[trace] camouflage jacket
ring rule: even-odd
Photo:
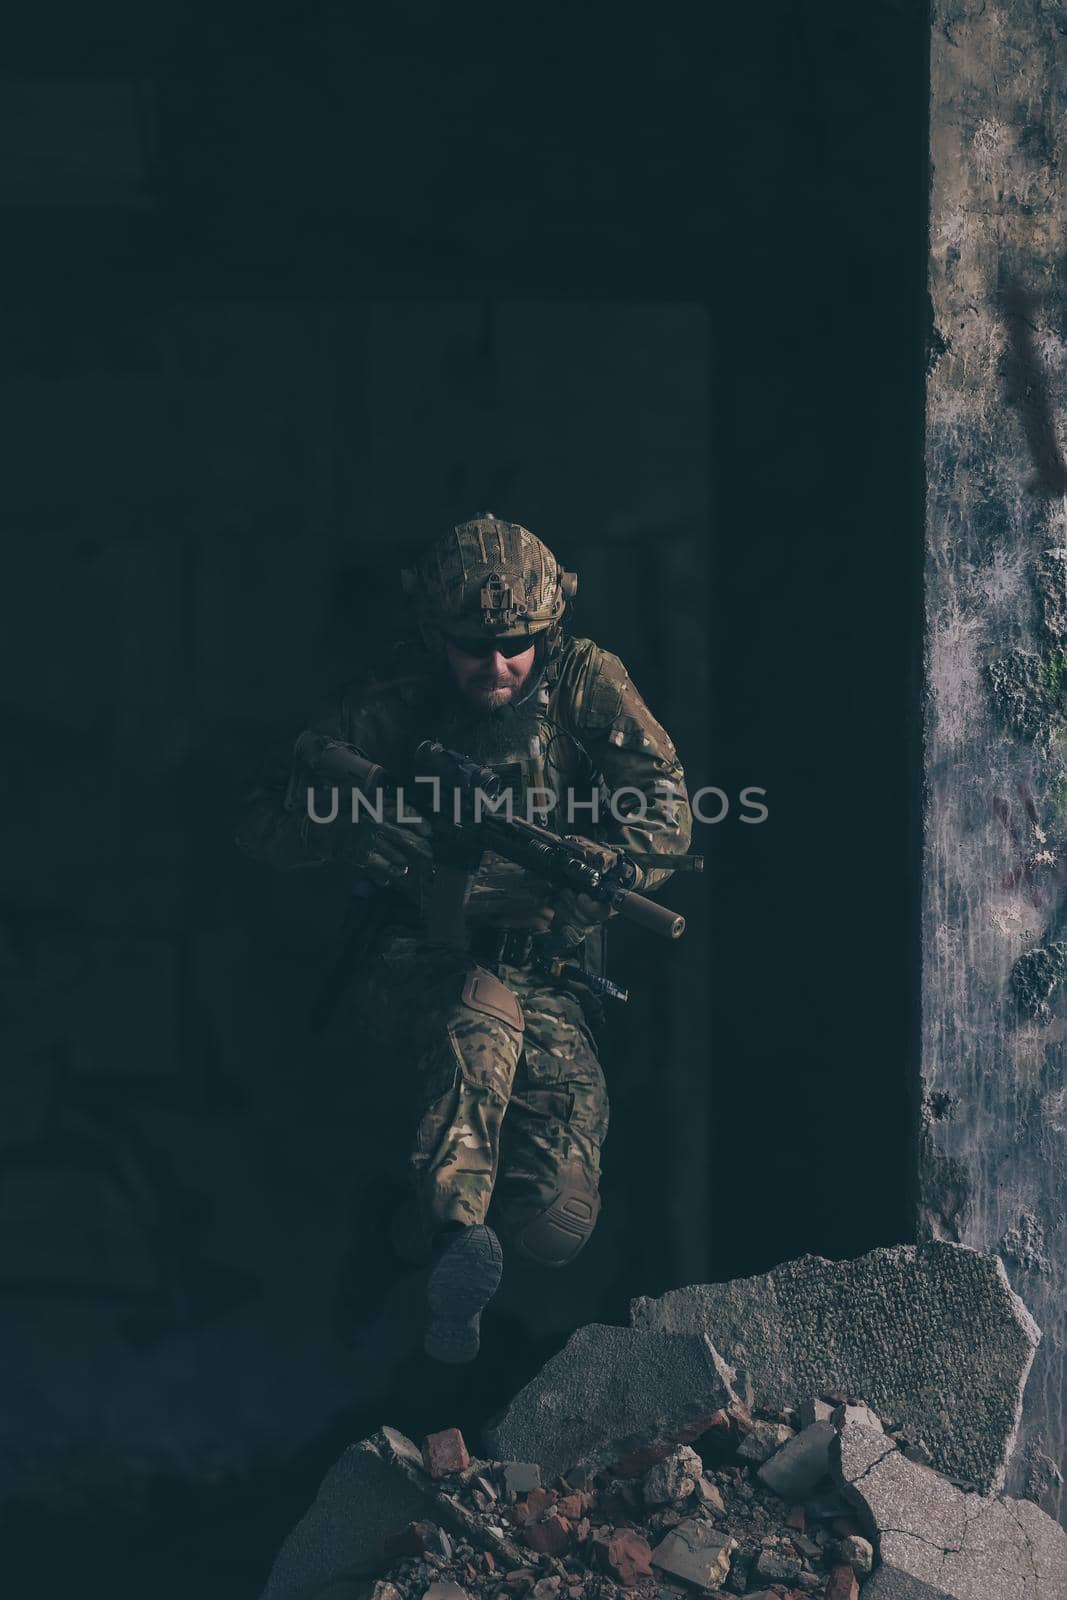
[[[531,816],[557,832],[584,836],[610,847],[663,854],[664,868],[642,869],[635,887],[653,890],[670,876],[669,857],[688,851],[692,821],[683,772],[672,741],[646,705],[619,658],[587,639],[567,638],[547,669],[537,695],[537,732],[526,747],[491,763],[511,791],[532,803],[556,795],[557,806]],[[448,739],[450,685],[440,668],[419,654],[413,670],[369,674],[349,684],[322,707],[310,725],[313,731],[344,741],[394,772],[408,771],[418,742],[426,738]],[[292,767],[282,762],[251,788],[236,839],[246,853],[282,869],[336,860],[338,830],[318,825],[308,814],[306,793]],[[468,919],[527,924],[540,909],[551,906],[553,890],[526,870],[487,852],[475,877],[467,909]],[[420,901],[428,874],[405,885],[405,899]],[[567,796],[576,801],[570,820],[567,814]]]

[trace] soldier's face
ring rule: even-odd
[[[446,652],[457,686],[468,701],[485,710],[494,710],[508,704],[518,696],[527,680],[534,663],[536,651],[535,642],[525,646],[522,640],[487,640],[468,645],[452,639],[446,639]]]

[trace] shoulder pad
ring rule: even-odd
[[[611,726],[621,712],[624,690],[629,681],[627,671],[620,659],[588,639],[569,639],[561,658],[558,690],[561,710],[576,728],[602,732]]]
[[[581,722],[587,729],[601,731],[608,729],[617,721],[622,710],[624,695],[629,682],[627,670],[621,660],[612,653],[595,647],[589,664]]]

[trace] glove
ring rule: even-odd
[[[377,821],[374,816],[364,814],[354,823],[342,797],[338,815],[331,823],[319,825],[316,830],[328,836],[330,857],[356,867],[378,887],[386,887],[407,876],[410,869],[421,866],[426,869],[432,867],[434,858],[431,842],[431,826],[425,818],[412,816],[400,823],[383,805],[382,822]],[[316,810],[319,815],[328,814],[331,796],[328,790],[316,787]]]
[[[416,822],[400,824],[383,820],[381,824],[364,819],[350,828],[351,839],[342,845],[341,858],[356,866],[377,886],[386,887],[407,876],[410,870],[422,866],[428,869],[433,863],[433,853],[429,842],[430,826],[421,818]]]
[[[591,931],[616,913],[607,902],[575,890],[564,889],[557,894],[552,903],[554,915],[551,930],[551,941],[560,954],[573,954]],[[576,836],[565,836],[566,841],[580,848],[582,854],[606,875],[618,862],[618,852],[610,848]]]

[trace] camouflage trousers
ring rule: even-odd
[[[545,1265],[562,1265],[576,1254],[593,1230],[599,1208],[600,1149],[609,1127],[606,1084],[580,997],[528,968],[499,967],[499,982],[455,952],[397,935],[386,941],[361,988],[360,1003],[368,1022],[398,1057],[397,1068],[412,1072],[415,1102],[409,1163],[426,1237],[443,1224],[492,1222],[519,1254]]]

